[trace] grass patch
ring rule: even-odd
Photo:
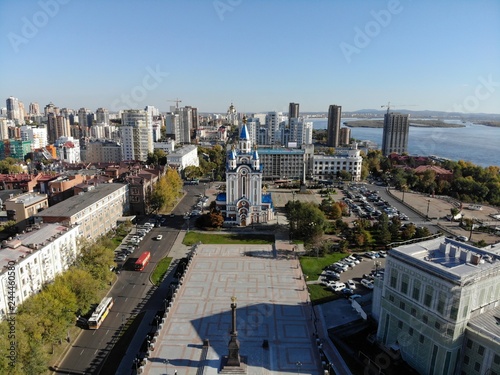
[[[172,257],[165,257],[159,261],[151,276],[151,282],[156,285],[159,285],[162,278],[163,278],[167,271],[169,267],[172,260]]]
[[[323,269],[327,266],[338,261],[339,260],[345,258],[348,254],[338,253],[331,253],[333,254],[328,254],[322,257],[303,256],[300,259],[301,266],[304,274],[308,276],[309,281],[317,280]]]
[[[319,284],[309,284],[308,286],[311,302],[315,305],[332,301],[338,299],[339,297],[338,295]]]
[[[275,240],[273,235],[265,235],[257,234],[249,236],[250,235],[226,234],[219,234],[203,233],[192,231],[185,235],[183,242],[184,245],[190,246],[200,242],[204,244],[273,244]]]

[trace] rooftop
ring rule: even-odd
[[[12,201],[13,203],[18,204],[31,205],[48,199],[46,194],[31,193],[27,193],[17,196],[16,196],[10,199],[8,199],[8,201]]]
[[[9,261],[16,261],[21,257],[23,258],[34,252],[34,249],[29,246],[32,245],[42,245],[51,241],[51,239],[68,230],[68,227],[57,224],[40,224],[37,228],[23,234],[20,234],[8,240],[2,241],[2,247],[0,250],[0,273],[5,271]]]
[[[95,187],[95,189],[90,190],[82,194],[71,197],[37,214],[37,216],[42,217],[56,216],[57,217],[70,217],[81,211],[123,187],[127,184],[112,183],[110,184],[100,184]]]
[[[468,328],[481,334],[499,343],[500,343],[500,306],[496,307],[496,308],[488,310],[482,313],[471,319],[468,323]]]
[[[500,269],[500,255],[486,249],[478,248],[459,241],[444,237],[439,237],[434,239],[396,247],[389,252],[390,256],[410,264],[414,267],[425,269],[427,272],[432,273],[441,278],[445,278],[452,282],[463,284],[478,277],[481,273],[495,269]]]

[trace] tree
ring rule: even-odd
[[[151,153],[150,151],[147,156],[146,164],[151,164],[155,166],[161,165],[163,166],[167,164],[167,157],[166,152],[160,149],[156,149]]]
[[[95,280],[88,271],[72,267],[62,276],[62,280],[75,295],[77,303],[77,309],[84,313],[88,311],[93,303],[98,299],[99,283],[96,279]]]
[[[327,222],[325,216],[318,206],[312,203],[304,203],[297,201],[289,201],[285,206],[285,211],[290,227],[290,233],[294,239],[301,239],[307,243],[311,243],[324,233]]]

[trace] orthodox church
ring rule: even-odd
[[[246,118],[243,118],[243,125],[239,136],[238,149],[233,146],[227,155],[226,174],[226,192],[219,194],[216,201],[218,209],[221,211],[225,218],[226,223],[242,226],[246,226],[257,223],[267,223],[275,218],[275,214],[270,193],[263,192],[262,185],[263,167],[260,163],[257,147],[252,147],[252,142],[249,136],[246,124]]]

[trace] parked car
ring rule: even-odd
[[[374,287],[372,282],[367,279],[362,279],[360,283],[364,286],[369,289],[373,289]]]
[[[351,288],[352,289],[356,289],[356,285],[354,281],[351,279],[349,279],[346,283],[347,287]]]
[[[156,240],[161,240],[163,237],[161,234],[156,236]]]
[[[339,282],[333,282],[335,283],[331,283],[330,287],[333,291],[337,292],[342,290],[342,289],[346,288],[346,287],[345,283]]]
[[[353,301],[354,300],[363,297],[359,294],[354,294],[350,296],[349,295],[349,300]]]
[[[342,294],[347,297],[354,294],[354,291],[350,288],[343,288],[341,291]]]
[[[381,258],[385,258],[387,255],[386,251],[379,251],[378,253]]]

